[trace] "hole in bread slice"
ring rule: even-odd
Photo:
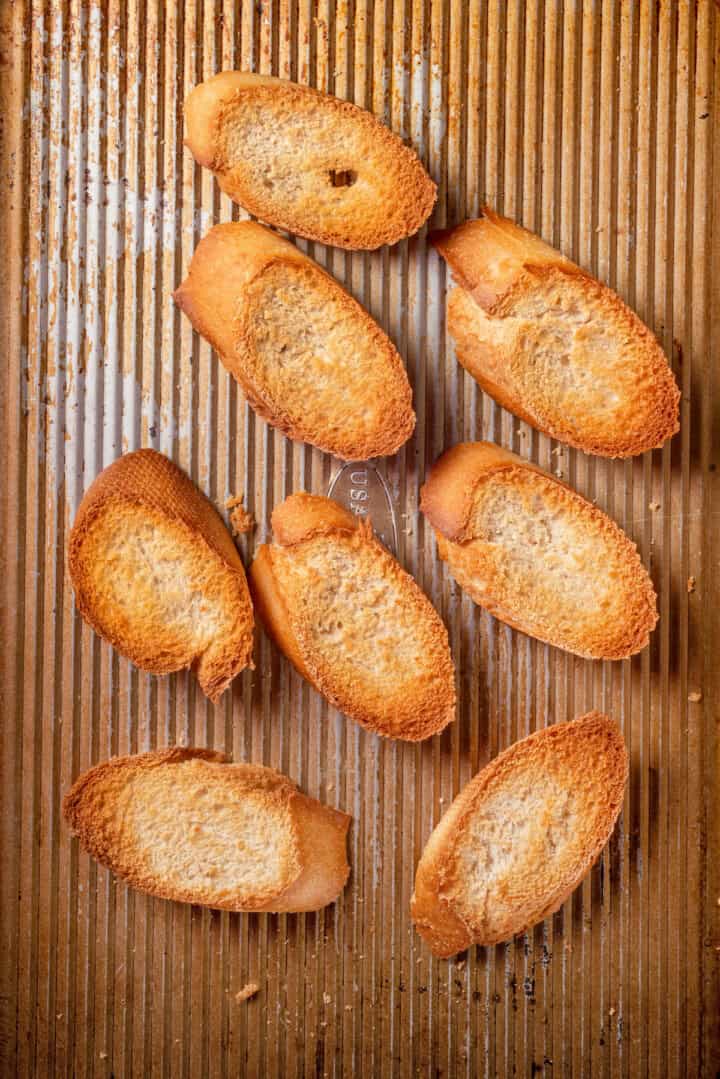
[[[349,169],[343,170],[331,169],[329,173],[330,184],[334,187],[350,187],[358,180],[357,172]]]
[[[272,418],[289,434],[346,457],[364,458],[392,453],[407,439],[414,426],[410,387],[401,360],[389,340],[361,307],[325,274],[308,262],[280,259],[271,261],[246,287],[241,325],[242,341],[253,388]]]

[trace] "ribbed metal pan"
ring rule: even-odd
[[[719,411],[720,13],[715,3],[528,0],[277,0],[273,2],[20,0],[2,5],[2,506],[2,864],[0,1072],[9,1076],[713,1076],[718,1065],[718,870],[717,722],[720,681]],[[259,526],[241,545],[246,559],[266,536],[271,508],[293,489],[326,492],[337,463],[270,430],[246,408],[233,382],[169,299],[207,226],[240,215],[183,147],[182,103],[189,87],[223,67],[278,73],[334,92],[372,110],[415,146],[439,184],[437,227],[475,215],[484,201],[523,222],[614,286],[660,336],[683,390],[681,433],[665,449],[623,464],[560,449],[485,398],[456,362],[445,328],[446,271],[422,234],[389,250],[358,256],[300,243],[342,280],[391,334],[407,362],[418,415],[417,434],[396,457],[380,463],[398,518],[398,556],[429,593],[447,621],[459,673],[459,720],[440,737],[420,746],[378,740],[328,708],[261,636],[255,673],[247,672],[214,708],[187,676],[154,679],[138,672],[97,639],[75,614],[64,562],[69,528],[83,491],[102,466],[127,449],[151,445],[174,457],[214,500],[243,490]],[[283,769],[311,793],[352,813],[350,884],[336,905],[307,916],[230,915],[156,901],[128,890],[71,843],[59,812],[62,794],[81,770],[106,757],[177,741],[214,747]],[[622,820],[600,863],[559,913],[522,938],[450,962],[435,962],[412,929],[408,911],[416,859],[445,806],[476,769],[514,739],[595,706],[620,720],[633,759]],[[435,457],[456,439],[487,437],[553,469],[615,517],[637,542],[658,589],[661,619],[649,650],[629,663],[583,662],[514,633],[471,604],[447,578],[418,510],[418,488]],[[234,995],[250,979],[261,985],[254,999],[239,1004]]]

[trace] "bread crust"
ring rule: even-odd
[[[392,343],[367,312],[327,272],[291,244],[261,225],[251,222],[221,224],[212,228],[199,244],[193,256],[186,278],[174,293],[174,300],[196,328],[212,345],[258,415],[293,440],[307,442],[344,460],[363,459],[393,454],[410,438],[415,426],[412,392],[402,360]],[[376,384],[366,390],[367,401],[352,398],[357,412],[364,404],[377,411],[374,427],[339,421],[323,408],[320,422],[310,407],[298,413],[269,386],[258,363],[252,326],[264,279],[277,268],[288,267],[299,278],[306,274],[326,300],[336,305],[348,319],[354,321],[373,351],[367,362],[372,363],[381,389]],[[337,411],[347,406],[347,389],[339,372],[335,373]],[[278,316],[274,319],[279,343],[282,335]],[[312,406],[313,387],[306,390]]]
[[[645,648],[658,619],[655,590],[633,543],[615,522],[590,502],[538,466],[488,442],[457,444],[439,458],[421,492],[420,508],[435,530],[440,558],[447,562],[451,573],[475,601],[515,629],[587,658],[623,659]],[[598,562],[582,566],[586,573],[594,575],[607,571],[601,557],[611,551],[616,563],[618,585],[626,591],[627,602],[619,616],[599,615],[591,630],[560,629],[565,595],[558,588],[557,607],[552,618],[541,619],[528,603],[511,605],[504,584],[507,572],[494,561],[489,565],[486,556],[489,545],[474,533],[473,508],[480,486],[501,473],[519,488],[533,486],[531,478],[537,475],[536,496],[548,513],[567,512],[574,520],[585,521],[597,536]],[[482,580],[482,585],[473,583],[473,576]]]
[[[235,676],[246,667],[252,666],[253,624],[252,605],[242,562],[234,543],[214,506],[172,461],[152,449],[143,449],[121,456],[98,475],[84,495],[70,533],[68,567],[78,609],[87,624],[138,667],[157,675],[192,667],[205,694],[216,702]],[[112,530],[118,535],[131,514],[143,517],[161,532],[168,525],[194,565],[218,566],[213,578],[214,598],[230,612],[231,631],[223,638],[212,640],[201,652],[188,652],[186,644],[166,640],[159,642],[140,602],[133,612],[129,628],[99,594],[92,567],[96,548],[92,535],[95,527],[102,529],[104,519],[112,520]]]
[[[559,724],[537,732],[507,748],[465,786],[432,832],[418,865],[410,912],[417,929],[437,957],[448,958],[475,943],[485,947],[505,940],[532,927],[559,909],[588,873],[610,837],[621,810],[628,773],[628,755],[617,723],[595,710],[568,723]],[[511,797],[506,822],[512,826],[512,797],[520,780],[532,784],[534,776],[539,783],[550,772],[562,791],[574,792],[579,800],[577,813],[582,815],[582,836],[574,831],[550,869],[538,860],[545,825],[536,824],[524,864],[514,866],[513,874],[498,881],[494,898],[486,895],[484,907],[473,896],[458,852],[465,832],[477,811],[506,790]],[[543,889],[538,891],[538,880],[542,875]],[[492,856],[493,837],[488,838]]]
[[[257,550],[254,561],[250,569],[249,577],[255,609],[260,622],[275,645],[291,662],[300,675],[321,692],[305,663],[296,638],[292,630],[288,609],[273,570],[273,563],[269,545],[261,545]]]
[[[468,442],[457,444],[444,452],[435,463],[427,480],[421,489],[420,510],[428,519],[435,530],[451,541],[461,543],[471,538],[469,528],[473,497],[476,486],[486,475],[497,469],[521,467],[544,476],[550,475],[539,466],[523,459],[515,454],[489,442]],[[568,485],[557,481],[559,486],[569,489]]]
[[[303,794],[289,778],[271,768],[250,764],[231,764],[224,753],[202,749],[177,747],[136,755],[110,759],[82,774],[65,797],[62,814],[86,851],[134,888],[160,898],[234,911],[258,911],[287,912],[317,910],[335,900],[344,887],[350,872],[346,857],[346,836],[351,817]],[[219,801],[251,795],[258,816],[266,810],[284,823],[287,854],[278,879],[272,886],[252,883],[233,888],[177,884],[148,864],[143,843],[128,825],[117,799],[120,792],[141,775],[157,787],[158,808],[171,793],[178,803],[195,797],[195,789],[181,766],[187,762],[206,762],[199,775],[205,788],[212,791]],[[212,828],[212,815],[197,809],[201,827]],[[197,851],[198,875],[202,868],[202,846],[193,844],[193,857]],[[172,783],[168,783],[167,769],[173,769]],[[152,818],[146,824],[152,832]],[[155,842],[162,846],[162,836]]]
[[[431,241],[449,263],[458,284],[448,301],[448,327],[455,340],[458,360],[493,399],[537,429],[583,451],[609,457],[630,457],[660,446],[679,429],[678,417],[680,393],[661,346],[653,334],[618,295],[528,231],[485,208],[480,220],[468,221],[453,230],[433,234]],[[619,357],[621,362],[611,369],[607,357]]]
[[[351,103],[283,79],[230,70],[217,75],[196,86],[185,101],[186,142],[198,163],[213,170],[222,190],[255,217],[300,236],[350,250],[372,250],[416,233],[431,213],[438,191],[415,153],[372,114]],[[275,156],[302,154],[309,185],[296,192],[296,183],[282,185],[277,197],[270,188],[258,185],[240,147],[232,145],[233,128],[243,108],[262,107],[277,118]],[[337,127],[337,138],[325,144],[296,145],[288,128],[282,133],[283,118],[321,114]],[[333,189],[331,176],[334,171],[355,173],[353,186]],[[352,131],[355,145],[350,145],[347,135]]]
[[[445,627],[424,593],[375,537],[369,522],[361,521],[329,499],[300,493],[291,496],[272,513],[275,544],[260,546],[248,576],[259,617],[273,641],[293,663],[298,671],[338,709],[378,735],[412,741],[422,740],[442,730],[455,716],[454,668]],[[338,551],[349,567],[371,565],[374,583],[383,582],[402,608],[391,606],[388,618],[398,620],[389,630],[387,620],[379,622],[379,629],[416,646],[419,659],[417,667],[398,652],[394,657],[394,674],[381,703],[373,686],[373,671],[364,667],[361,640],[382,599],[382,585],[373,597],[363,595],[347,577],[355,568],[345,570],[344,583],[350,592],[341,609],[342,629],[338,630],[343,642],[339,652],[324,648],[317,629],[329,619],[322,601],[323,582],[333,574],[333,558]],[[311,558],[315,575],[305,573],[306,559]],[[353,641],[360,650],[355,657]]]

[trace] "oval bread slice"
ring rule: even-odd
[[[291,780],[270,768],[248,764],[229,764],[223,754],[200,749],[173,748],[106,761],[80,776],[64,800],[63,810],[66,820],[84,848],[102,864],[137,889],[158,897],[234,911],[314,911],[335,900],[347,881],[346,838],[350,817],[302,794]]]
[[[287,241],[258,224],[248,222],[217,225],[200,242],[191,261],[188,276],[175,293],[175,300],[197,329],[213,346],[259,415],[293,439],[308,442],[339,457],[360,460],[395,453],[411,435],[415,425],[411,390],[400,355],[374,320],[331,276]]]
[[[186,143],[199,163],[213,171],[223,191],[253,215],[266,222],[307,238],[346,249],[372,249],[395,242],[416,232],[431,213],[436,197],[436,187],[415,153],[373,115],[351,103],[298,84],[272,77],[234,71],[219,73],[193,89],[185,104]]]
[[[124,455],[99,474],[84,495],[69,538],[69,571],[79,612],[94,630],[137,666],[156,675],[191,667],[195,672],[203,692],[215,702],[238,673],[251,664],[253,640],[253,612],[243,565],[230,535],[213,505],[174,463],[154,450],[145,449]]]
[[[250,584],[258,612],[271,637],[304,677],[338,709],[372,731],[388,737],[416,741],[440,732],[455,716],[454,669],[445,626],[421,589],[374,536],[371,527],[329,499],[301,493],[292,495],[272,513],[275,544],[260,546],[250,571]]]
[[[610,457],[629,457],[659,446],[678,430],[679,390],[659,342],[631,309],[613,292],[533,234],[486,208],[482,219],[467,222],[450,232],[434,234],[432,241],[449,264],[458,283],[448,302],[448,327],[455,340],[458,360],[495,400],[533,426],[551,436],[587,452]]]
[[[518,630],[586,658],[623,659],[644,648],[657,621],[656,600],[653,586],[633,543],[609,517],[591,503],[541,469],[490,443],[457,444],[439,459],[421,493],[421,509],[436,531],[439,554],[458,583],[476,602]]]
[[[438,957],[449,957],[473,944],[489,945],[510,939],[554,913],[586,876],[610,836],[621,809],[628,770],[627,752],[618,726],[606,716],[594,711],[576,720],[537,732],[503,752],[467,784],[437,825],[424,850],[417,869],[411,912],[417,929]]]

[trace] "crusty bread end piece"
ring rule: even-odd
[[[270,636],[306,679],[337,708],[372,731],[388,737],[416,741],[440,732],[455,716],[454,668],[445,627],[424,593],[373,535],[372,528],[329,499],[301,493],[292,495],[272,513],[275,544],[260,546],[250,571],[250,583],[258,613]]]
[[[291,780],[270,768],[248,764],[230,764],[222,753],[190,748],[173,748],[138,755],[112,759],[79,776],[63,803],[64,816],[86,851],[135,888],[158,897],[234,911],[314,911],[335,900],[347,881],[346,838],[350,817],[302,794]]]
[[[401,358],[389,338],[359,304],[329,274],[289,242],[255,222],[217,224],[203,238],[194,253],[187,276],[173,296],[199,333],[209,340],[259,415],[292,439],[307,442],[341,458],[362,460],[395,453],[411,436],[415,425],[411,388]]]
[[[505,407],[544,433],[585,451],[609,457],[629,457],[661,445],[677,431],[680,392],[659,342],[633,311],[615,293],[527,230],[485,208],[481,219],[467,222],[450,231],[434,234],[431,239],[450,266],[458,284],[448,300],[448,327],[455,340],[458,359],[485,391]]]
[[[644,648],[657,621],[656,598],[652,583],[631,540],[607,515],[559,480],[523,459],[490,443],[462,443],[447,451],[437,462],[421,492],[421,509],[436,531],[438,552],[459,584],[476,602],[518,630],[587,658],[623,659]]]
[[[437,190],[415,153],[373,115],[351,103],[283,79],[230,70],[216,75],[195,87],[185,102],[186,142],[198,163],[213,170],[223,191],[255,217],[301,236],[345,249],[372,249],[395,242],[416,232],[432,212]]]
[[[70,535],[68,565],[78,610],[95,631],[140,668],[158,675],[192,667],[205,694],[215,702],[239,672],[252,664],[253,611],[243,566],[234,542],[213,505],[172,461],[153,450],[145,449],[124,455],[100,473],[84,495]]]
[[[590,870],[610,836],[621,809],[628,772],[628,757],[620,730],[612,720],[596,711],[580,718],[536,732],[500,754],[466,785],[437,825],[422,854],[417,870],[410,912],[418,930],[438,957],[448,957],[474,944],[489,945],[510,939],[557,911]]]

